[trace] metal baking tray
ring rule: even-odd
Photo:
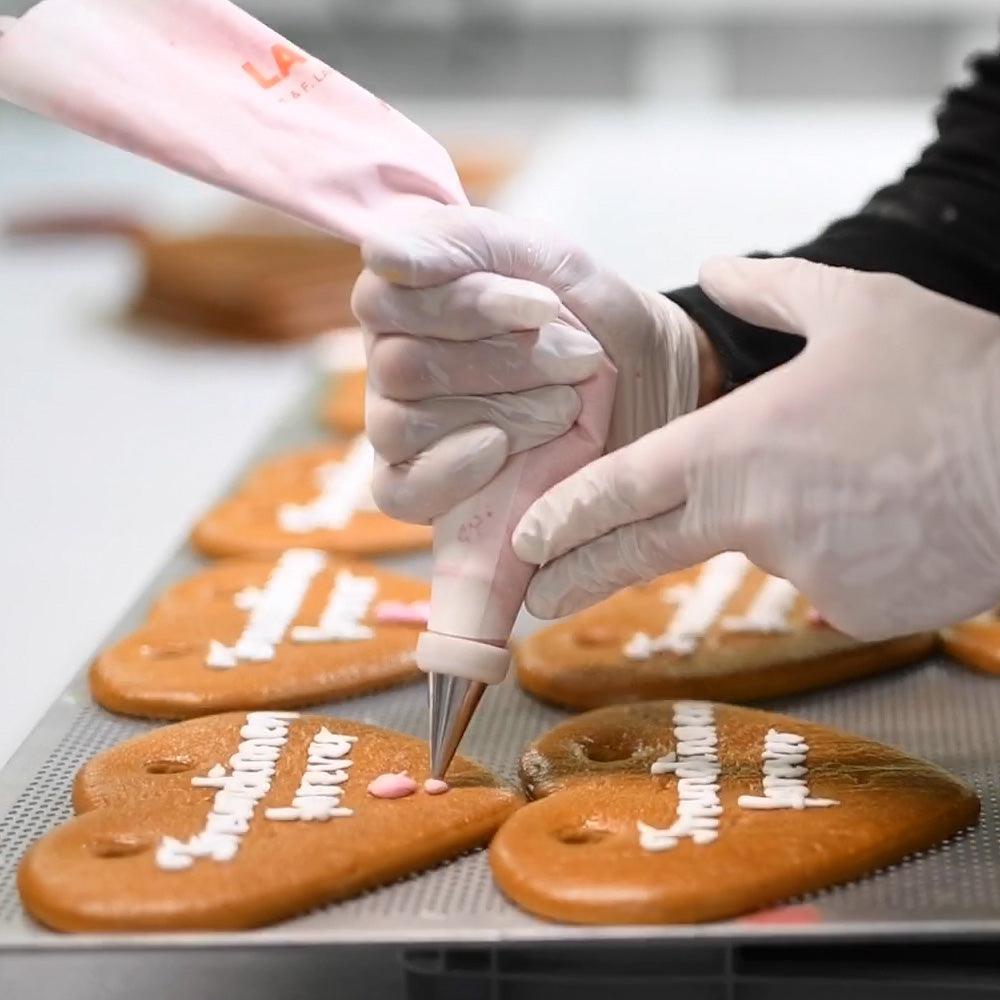
[[[739,920],[702,926],[578,927],[541,922],[510,906],[493,885],[482,851],[359,897],[256,932],[207,934],[61,935],[38,926],[22,910],[16,887],[16,867],[28,844],[70,815],[70,787],[76,768],[98,752],[155,725],[110,714],[90,702],[84,666],[0,774],[0,998],[212,996],[222,984],[247,998],[330,995],[345,997],[518,997],[603,996],[612,987],[627,996],[657,995],[669,983],[673,997],[783,997],[782,985],[807,983],[816,1000],[832,972],[862,997],[876,953],[903,985],[902,997],[1000,996],[1000,834],[1000,682],[936,657],[865,681],[770,702],[774,708],[880,740],[937,763],[975,786],[984,804],[980,825],[950,842],[862,880],[809,897],[810,921],[794,923]],[[488,693],[461,749],[512,780],[522,746],[568,714],[532,699],[511,681]],[[424,686],[416,684],[317,708],[423,736],[427,724]],[[308,392],[248,460],[248,467],[270,455],[324,439],[315,417],[316,391]],[[138,626],[155,595],[203,564],[189,549],[179,550],[106,638],[108,643]],[[430,558],[426,555],[382,560],[387,566],[427,576]],[[891,996],[883,973],[872,995]],[[525,615],[518,625],[522,636],[538,625]]]

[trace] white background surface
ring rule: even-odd
[[[0,243],[0,620],[1,764],[75,671],[89,659],[101,638],[297,391],[306,385],[309,351],[214,347],[136,332],[119,318],[136,276],[133,254],[121,243]],[[638,281],[662,288],[693,279],[699,260],[713,252],[790,246],[839,213],[850,211],[877,185],[891,179],[930,134],[927,107],[840,109],[826,105],[822,109],[714,111],[592,109],[566,118],[535,119],[530,130],[546,133],[526,168],[502,200],[507,210],[550,219]],[[203,188],[85,139],[17,116],[0,117],[0,217],[18,208],[74,202],[134,205],[164,224],[186,227],[211,219],[226,204]],[[475,118],[480,133],[491,120],[487,109],[450,115],[439,107],[427,116],[437,125]]]

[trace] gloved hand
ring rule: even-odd
[[[522,222],[486,209],[440,206],[371,237],[362,248],[366,268],[355,286],[351,305],[366,332],[368,355],[367,432],[377,453],[373,491],[377,504],[394,518],[425,523],[478,491],[495,476],[509,456],[562,435],[575,423],[581,406],[574,386],[595,373],[602,347],[619,370],[607,448],[627,443],[696,406],[699,394],[699,349],[705,359],[714,358],[705,336],[679,307],[662,296],[636,288],[539,225]],[[712,376],[707,360],[700,368],[706,383]]]
[[[514,536],[514,550],[523,560],[544,565],[531,583],[526,606],[542,618],[580,609],[624,586],[700,561],[724,550],[740,550],[767,572],[786,577],[808,596],[830,624],[858,638],[871,640],[942,626],[987,609],[1000,601],[1000,318],[918,287],[898,276],[865,274],[791,259],[766,261],[718,258],[705,264],[700,278],[703,289],[725,309],[753,323],[803,335],[809,340],[799,357],[727,396],[591,464],[553,488],[527,511]]]

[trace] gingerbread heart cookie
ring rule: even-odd
[[[858,877],[946,839],[976,821],[980,802],[969,788],[939,768],[882,745],[808,722],[762,711],[694,701],[664,701],[599,709],[566,721],[532,744],[521,759],[521,778],[534,801],[511,818],[494,839],[489,860],[498,885],[519,906],[542,917],[577,923],[690,923],[727,918]]]
[[[516,658],[519,681],[526,690],[547,701],[579,710],[615,703],[670,697],[702,697],[741,702],[770,698],[868,675],[919,659],[934,648],[934,636],[922,634],[876,643],[860,643],[826,625],[789,582],[762,572],[739,553],[726,552],[700,565],[624,591],[597,605],[538,632],[517,646]]]
[[[969,620],[941,630],[940,636],[944,650],[955,659],[982,672],[1000,676],[1000,607]]]
[[[369,556],[422,549],[430,546],[431,528],[396,521],[376,510],[371,497],[373,450],[366,439],[360,436],[347,446],[329,445],[289,454],[263,464],[248,477],[234,497],[219,504],[199,521],[192,534],[192,545],[207,556],[265,555],[293,547],[316,548],[347,555]]]
[[[320,418],[322,422],[342,436],[353,437],[363,433],[365,428],[365,417],[366,361],[363,334],[359,328],[332,331],[324,336],[319,346],[320,365],[328,375],[327,385],[320,404]]]
[[[166,591],[154,608],[144,626],[102,653],[91,668],[90,687],[96,701],[112,711],[149,717],[182,718],[236,709],[298,706],[356,695],[418,678],[414,655],[418,634],[426,623],[430,589],[427,582],[391,573],[370,565],[338,559],[317,550],[290,549],[276,559],[250,561],[232,560],[215,565]]]
[[[168,726],[133,739],[97,756],[79,772],[74,789],[76,816],[36,842],[22,860],[18,882],[25,908],[43,924],[64,931],[92,931],[247,928],[270,923],[355,894],[433,865],[485,843],[520,802],[519,796],[474,762],[457,757],[449,773],[450,790],[441,796],[419,792],[395,801],[369,796],[367,786],[385,772],[403,772],[421,779],[427,772],[427,743],[413,737],[357,722],[285,712],[255,712],[212,716]]]
[[[330,377],[325,395],[321,407],[321,418],[324,424],[343,436],[353,436],[363,433],[365,428],[365,407],[366,375],[364,371],[355,371]]]

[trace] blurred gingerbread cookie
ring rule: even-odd
[[[352,437],[363,433],[365,428],[365,411],[366,365],[363,335],[357,328],[332,331],[321,338],[318,347],[320,367],[326,375],[326,382],[320,404],[320,418],[323,423],[341,436]]]
[[[1000,608],[996,608],[966,621],[941,630],[940,636],[944,650],[955,659],[984,673],[1000,675]]]
[[[99,655],[90,671],[90,687],[96,701],[112,711],[148,717],[181,718],[236,709],[300,706],[350,697],[415,679],[419,674],[414,661],[415,642],[428,614],[429,584],[369,565],[337,559],[317,550],[293,549],[274,559],[224,561],[168,589],[153,609],[146,624]]]
[[[457,757],[449,773],[449,793],[437,796],[420,791],[396,801],[368,795],[367,786],[385,772],[407,773],[419,780],[427,775],[426,742],[414,737],[353,721],[276,710],[211,716],[160,728],[101,753],[80,770],[74,788],[75,816],[34,843],[20,865],[18,885],[25,907],[39,922],[63,931],[121,931],[235,929],[258,926],[349,897],[436,864],[484,843],[520,803],[520,797],[479,765]]]
[[[291,547],[315,548],[351,556],[370,556],[417,550],[430,547],[431,528],[395,521],[375,509],[371,496],[373,452],[368,440],[360,436],[347,445],[327,445],[296,452],[265,462],[249,475],[233,497],[220,503],[198,522],[192,534],[192,545],[208,556],[255,556],[275,553]]]
[[[774,713],[697,701],[667,701],[607,707],[570,719],[534,742],[521,758],[521,779],[533,802],[510,818],[493,841],[489,859],[499,887],[519,906],[542,917],[576,923],[692,923],[734,917],[801,894],[853,879],[941,842],[976,821],[980,805],[974,791],[939,768],[876,742]]]
[[[861,643],[829,627],[788,581],[765,574],[739,553],[724,553],[703,564],[626,590],[595,606],[543,629],[519,644],[515,655],[521,686],[542,699],[579,710],[612,703],[674,697],[705,697],[740,702],[774,697],[868,675],[918,659],[933,650],[934,636],[922,634],[876,643]]]

